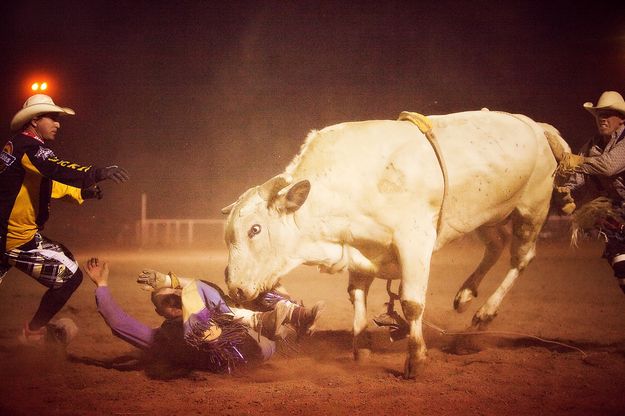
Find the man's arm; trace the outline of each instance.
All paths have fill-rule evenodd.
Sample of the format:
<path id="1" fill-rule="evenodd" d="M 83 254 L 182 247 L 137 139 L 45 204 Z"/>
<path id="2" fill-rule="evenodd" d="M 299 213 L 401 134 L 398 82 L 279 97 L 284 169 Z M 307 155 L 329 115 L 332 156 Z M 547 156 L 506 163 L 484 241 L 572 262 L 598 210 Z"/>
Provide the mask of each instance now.
<path id="1" fill-rule="evenodd" d="M 576 168 L 565 177 L 564 182 L 560 187 L 561 188 L 570 190 L 568 192 L 574 191 L 581 188 L 585 185 L 586 179 L 585 174 L 579 171 L 579 167 L 583 165 L 588 158 L 587 157 L 594 140 L 589 140 L 581 147 L 577 155 L 580 156 L 579 164 L 574 167 Z"/>
<path id="2" fill-rule="evenodd" d="M 585 156 L 584 163 L 577 167 L 576 171 L 582 173 L 594 175 L 600 175 L 610 177 L 625 171 L 625 141 L 622 140 L 609 150 L 599 155 L 593 156 Z"/>
<path id="3" fill-rule="evenodd" d="M 101 188 L 97 185 L 82 189 L 70 186 L 53 180 L 52 183 L 52 187 L 51 198 L 56 199 L 61 199 L 70 202 L 81 204 L 88 199 L 102 199 L 103 195 Z"/>
<path id="4" fill-rule="evenodd" d="M 25 169 L 41 176 L 78 188 L 88 188 L 96 183 L 96 170 L 93 166 L 80 164 L 59 158 L 54 154 L 52 150 L 41 145 L 33 141 L 28 143 L 24 149 L 24 155 L 22 159 L 22 164 Z"/>
<path id="5" fill-rule="evenodd" d="M 88 188 L 103 180 L 112 180 L 117 183 L 125 182 L 130 178 L 126 170 L 115 165 L 102 168 L 89 165 L 84 165 L 57 157 L 52 150 L 37 143 L 29 143 L 24 150 L 24 156 L 22 160 L 22 164 L 24 168 L 41 176 L 78 188 Z"/>
<path id="6" fill-rule="evenodd" d="M 79 204 L 83 204 L 84 200 L 81 193 L 81 189 L 55 181 L 52 181 L 52 187 L 51 198 L 56 199 L 61 199 L 65 201 L 72 202 Z"/>
<path id="7" fill-rule="evenodd" d="M 95 292 L 97 308 L 114 335 L 127 342 L 139 348 L 146 349 L 150 348 L 153 344 L 157 329 L 151 328 L 132 317 L 123 311 L 119 305 L 115 302 L 108 287 L 108 277 L 109 271 L 107 262 L 102 263 L 96 258 L 91 258 L 87 263 L 85 270 L 86 274 L 94 283 L 97 287 Z"/>
<path id="8" fill-rule="evenodd" d="M 97 288 L 95 294 L 98 311 L 104 319 L 114 335 L 127 342 L 141 349 L 148 349 L 153 345 L 155 335 L 157 330 L 149 327 L 130 316 L 122 310 L 112 297 L 107 286 L 102 286 Z"/>

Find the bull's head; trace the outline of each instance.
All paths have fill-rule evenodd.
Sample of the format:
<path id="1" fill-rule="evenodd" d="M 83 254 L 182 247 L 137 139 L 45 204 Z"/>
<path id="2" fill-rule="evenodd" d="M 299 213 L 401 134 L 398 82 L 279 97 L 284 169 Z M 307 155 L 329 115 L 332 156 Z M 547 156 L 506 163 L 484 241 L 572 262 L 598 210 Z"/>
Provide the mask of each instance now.
<path id="1" fill-rule="evenodd" d="M 299 210 L 306 200 L 310 189 L 310 182 L 306 180 L 291 184 L 292 180 L 280 174 L 259 186 L 248 190 L 233 204 L 221 210 L 223 214 L 228 214 L 225 230 L 225 241 L 229 251 L 228 267 L 226 269 L 226 282 L 232 297 L 242 301 L 256 298 L 261 292 L 269 290 L 277 284 L 279 278 L 303 262 L 295 254 L 299 236 L 299 230 L 294 219 L 295 212 Z"/>

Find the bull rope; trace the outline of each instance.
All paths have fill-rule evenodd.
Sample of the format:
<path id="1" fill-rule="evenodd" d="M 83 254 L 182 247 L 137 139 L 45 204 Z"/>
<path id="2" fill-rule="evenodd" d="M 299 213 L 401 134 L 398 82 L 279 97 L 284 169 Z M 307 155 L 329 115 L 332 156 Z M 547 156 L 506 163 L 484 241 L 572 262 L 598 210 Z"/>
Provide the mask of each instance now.
<path id="1" fill-rule="evenodd" d="M 509 331 L 449 331 L 438 326 L 424 319 L 423 318 L 423 323 L 427 326 L 437 331 L 442 335 L 455 336 L 484 335 L 497 335 L 523 337 L 537 340 L 543 343 L 558 345 L 570 349 L 574 350 L 582 354 L 583 358 L 588 357 L 587 353 L 578 347 L 557 341 L 543 338 L 533 335 L 524 333 Z M 401 296 L 391 291 L 391 280 L 387 280 L 386 290 L 389 296 L 389 301 L 387 305 L 387 313 L 392 314 L 394 311 L 394 304 L 395 300 L 399 300 Z"/>
<path id="2" fill-rule="evenodd" d="M 510 331 L 448 331 L 437 326 L 424 319 L 423 320 L 425 325 L 437 331 L 443 335 L 448 335 L 452 336 L 461 335 L 498 335 L 522 337 L 534 339 L 544 343 L 553 344 L 578 351 L 586 358 L 588 355 L 581 349 L 572 345 L 553 340 L 542 338 L 534 335 Z"/>
<path id="3" fill-rule="evenodd" d="M 448 175 L 446 165 L 444 161 L 440 147 L 432 129 L 433 129 L 431 121 L 424 115 L 414 112 L 402 111 L 398 117 L 398 121 L 409 121 L 416 125 L 425 136 L 431 145 L 437 158 L 439 164 L 443 175 L 443 193 L 440 211 L 437 222 L 437 236 L 439 235 L 443 224 L 442 220 L 445 206 L 447 201 L 448 189 Z"/>

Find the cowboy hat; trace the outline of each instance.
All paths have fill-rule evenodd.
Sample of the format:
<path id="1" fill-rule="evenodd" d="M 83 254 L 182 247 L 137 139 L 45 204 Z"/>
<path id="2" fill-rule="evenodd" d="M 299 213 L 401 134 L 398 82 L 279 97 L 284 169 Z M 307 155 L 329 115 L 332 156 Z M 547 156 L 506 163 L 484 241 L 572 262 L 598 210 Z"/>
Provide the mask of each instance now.
<path id="1" fill-rule="evenodd" d="M 22 109 L 17 112 L 11 121 L 10 128 L 12 132 L 19 129 L 36 116 L 47 113 L 59 113 L 69 115 L 75 115 L 75 111 L 70 108 L 62 107 L 55 105 L 51 97 L 43 94 L 35 94 L 27 99 L 24 104 Z"/>
<path id="2" fill-rule="evenodd" d="M 596 115 L 596 112 L 602 110 L 611 110 L 616 111 L 620 113 L 625 117 L 625 101 L 622 96 L 618 92 L 614 91 L 606 91 L 602 93 L 596 106 L 595 106 L 590 102 L 583 103 L 583 107 L 591 113 L 591 114 Z"/>

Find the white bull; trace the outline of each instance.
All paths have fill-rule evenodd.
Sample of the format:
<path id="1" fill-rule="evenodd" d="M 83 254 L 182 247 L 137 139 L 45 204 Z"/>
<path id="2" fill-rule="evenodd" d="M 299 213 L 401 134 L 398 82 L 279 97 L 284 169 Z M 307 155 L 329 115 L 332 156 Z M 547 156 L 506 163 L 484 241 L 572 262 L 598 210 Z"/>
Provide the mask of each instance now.
<path id="1" fill-rule="evenodd" d="M 473 317 L 476 327 L 493 319 L 503 298 L 521 272 L 535 256 L 536 239 L 548 213 L 556 162 L 544 134 L 545 129 L 558 133 L 552 126 L 535 122 L 525 116 L 486 111 L 475 111 L 430 117 L 448 171 L 446 200 L 441 224 L 437 224 L 443 203 L 444 176 L 432 146 L 417 127 L 409 121 L 378 120 L 338 124 L 310 133 L 300 151 L 283 173 L 243 193 L 235 203 L 223 209 L 223 214 L 229 214 L 225 230 L 225 240 L 230 254 L 225 278 L 231 295 L 241 300 L 254 298 L 278 284 L 279 278 L 301 264 L 316 265 L 324 272 L 349 271 L 349 293 L 354 309 L 353 329 L 355 354 L 357 359 L 366 326 L 366 296 L 373 278 L 401 279 L 400 299 L 404 315 L 409 324 L 408 354 L 404 370 L 405 377 L 414 378 L 427 353 L 422 333 L 422 322 L 432 253 L 454 239 L 475 230 L 486 246 L 482 261 L 457 293 L 453 306 L 460 311 L 476 295 L 479 283 L 503 251 L 504 222 L 512 222 L 511 265 L 501 285 Z"/>

